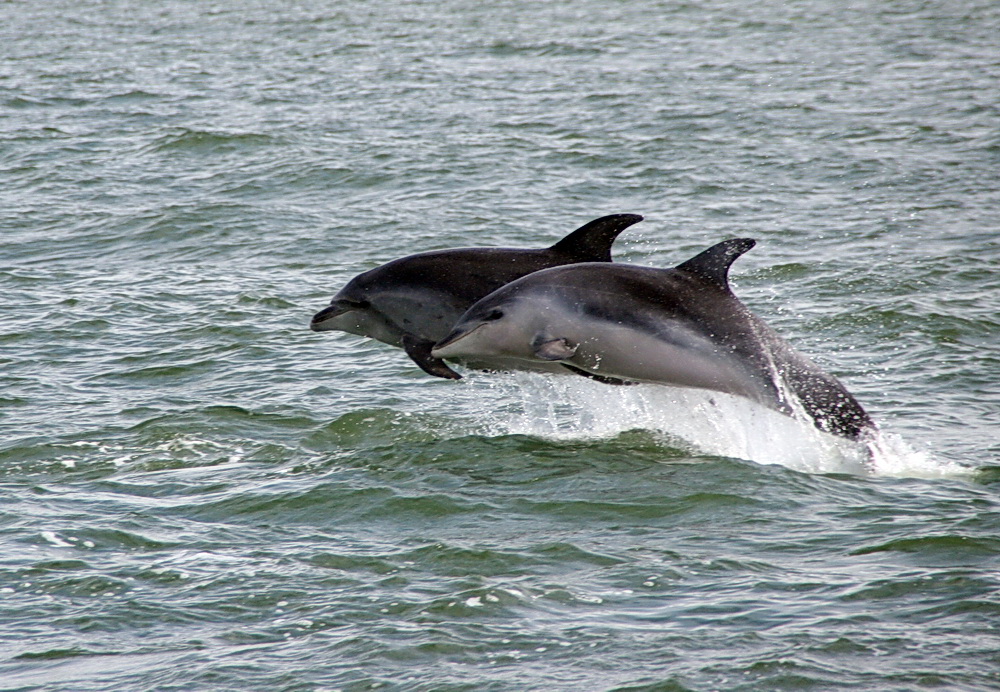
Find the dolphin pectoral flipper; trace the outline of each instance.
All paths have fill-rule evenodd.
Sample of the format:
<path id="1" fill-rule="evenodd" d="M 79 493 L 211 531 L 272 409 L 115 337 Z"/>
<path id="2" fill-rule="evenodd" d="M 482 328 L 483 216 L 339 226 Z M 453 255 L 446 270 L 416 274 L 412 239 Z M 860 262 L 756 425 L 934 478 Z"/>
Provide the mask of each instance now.
<path id="1" fill-rule="evenodd" d="M 733 262 L 738 258 L 756 245 L 756 241 L 748 238 L 724 240 L 677 266 L 677 270 L 693 274 L 721 288 L 728 289 L 728 272 Z"/>
<path id="2" fill-rule="evenodd" d="M 566 363 L 562 363 L 562 366 L 571 372 L 603 384 L 612 385 L 627 386 L 640 384 L 638 382 L 609 377 L 596 374 Z"/>
<path id="3" fill-rule="evenodd" d="M 433 376 L 449 379 L 462 379 L 461 375 L 453 370 L 442 360 L 431 355 L 431 348 L 435 345 L 433 341 L 422 339 L 412 334 L 405 333 L 402 338 L 402 345 L 408 356 L 425 372 Z"/>
<path id="4" fill-rule="evenodd" d="M 568 359 L 575 354 L 578 346 L 570 342 L 564 338 L 550 338 L 544 335 L 538 335 L 534 342 L 534 356 L 542 360 L 549 361 L 556 361 Z"/>

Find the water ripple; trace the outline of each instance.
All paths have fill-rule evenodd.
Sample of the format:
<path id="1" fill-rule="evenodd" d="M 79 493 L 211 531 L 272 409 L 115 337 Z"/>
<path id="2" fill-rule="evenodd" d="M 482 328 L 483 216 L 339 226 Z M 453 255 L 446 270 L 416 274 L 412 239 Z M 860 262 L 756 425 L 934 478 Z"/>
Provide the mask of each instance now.
<path id="1" fill-rule="evenodd" d="M 0 258 L 0 287 L 7 299 L 0 326 L 0 676 L 10 689 L 428 690 L 995 689 L 1000 513 L 997 497 L 997 210 L 996 3 L 795 4 L 639 3 L 371 3 L 337 6 L 307 0 L 277 11 L 263 3 L 4 3 L 5 54 L 0 69 Z M 470 374 L 460 383 L 428 379 L 399 350 L 347 335 L 310 333 L 307 321 L 351 276 L 402 255 L 450 246 L 544 246 L 590 218 L 629 210 L 647 218 L 615 244 L 618 261 L 670 267 L 724 237 L 754 236 L 760 243 L 734 270 L 735 290 L 750 306 L 856 393 L 884 430 L 868 451 L 844 447 L 739 402 L 650 386 L 612 389 L 578 378 Z"/>

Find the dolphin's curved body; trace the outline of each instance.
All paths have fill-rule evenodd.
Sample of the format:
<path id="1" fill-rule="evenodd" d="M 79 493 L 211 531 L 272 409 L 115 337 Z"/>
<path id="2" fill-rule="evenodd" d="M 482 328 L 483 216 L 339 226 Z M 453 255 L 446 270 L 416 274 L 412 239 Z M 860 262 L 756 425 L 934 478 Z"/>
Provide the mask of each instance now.
<path id="1" fill-rule="evenodd" d="M 642 220 L 643 216 L 632 214 L 615 214 L 591 221 L 550 247 L 542 249 L 470 248 L 426 252 L 397 259 L 354 277 L 333 299 L 332 304 L 312 317 L 311 329 L 315 331 L 337 330 L 372 338 L 387 344 L 403 348 L 413 361 L 427 373 L 439 377 L 457 379 L 461 377 L 442 360 L 430 354 L 433 344 L 447 335 L 456 321 L 473 303 L 513 280 L 543 269 L 579 262 L 611 262 L 611 244 L 624 229 Z M 532 363 L 518 360 L 508 363 L 502 358 L 492 358 L 486 367 L 498 369 L 564 370 L 546 362 Z M 463 360 L 470 365 L 478 365 L 474 358 Z"/>
<path id="2" fill-rule="evenodd" d="M 584 263 L 543 270 L 511 282 L 475 303 L 457 322 L 452 332 L 432 348 L 435 357 L 498 358 L 557 363 L 580 373 L 629 381 L 650 382 L 718 391 L 745 397 L 792 416 L 799 410 L 808 415 L 818 429 L 854 440 L 875 426 L 866 412 L 841 383 L 795 350 L 741 302 L 730 289 L 727 273 L 734 260 L 756 244 L 751 238 L 724 241 L 670 270 L 621 264 Z"/>

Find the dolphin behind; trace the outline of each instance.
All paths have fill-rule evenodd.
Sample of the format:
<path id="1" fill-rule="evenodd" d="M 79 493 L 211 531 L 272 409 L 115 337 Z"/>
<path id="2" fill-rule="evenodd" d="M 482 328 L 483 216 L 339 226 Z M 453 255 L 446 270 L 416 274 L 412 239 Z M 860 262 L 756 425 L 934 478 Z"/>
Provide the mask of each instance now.
<path id="1" fill-rule="evenodd" d="M 642 216 L 634 214 L 617 214 L 599 218 L 584 225 L 550 247 L 541 249 L 468 248 L 426 252 L 397 259 L 354 277 L 333 299 L 331 305 L 314 315 L 310 326 L 313 331 L 337 330 L 371 338 L 404 349 L 411 359 L 429 375 L 454 379 L 462 377 L 430 352 L 433 344 L 447 335 L 456 321 L 473 303 L 513 280 L 542 269 L 579 262 L 611 263 L 611 244 L 624 229 L 642 220 Z M 541 370 L 563 369 L 551 364 L 491 359 L 491 366 L 501 369 L 515 368 Z"/>
<path id="2" fill-rule="evenodd" d="M 752 239 L 734 239 L 721 242 L 671 270 L 618 264 L 583 263 L 543 270 L 511 282 L 474 304 L 458 321 L 452 331 L 431 349 L 435 357 L 515 358 L 531 362 L 558 363 L 581 374 L 713 390 L 745 397 L 791 416 L 804 411 L 818 429 L 854 440 L 875 426 L 866 412 L 841 383 L 793 348 L 742 304 L 729 288 L 728 273 L 732 262 L 756 244 Z"/>

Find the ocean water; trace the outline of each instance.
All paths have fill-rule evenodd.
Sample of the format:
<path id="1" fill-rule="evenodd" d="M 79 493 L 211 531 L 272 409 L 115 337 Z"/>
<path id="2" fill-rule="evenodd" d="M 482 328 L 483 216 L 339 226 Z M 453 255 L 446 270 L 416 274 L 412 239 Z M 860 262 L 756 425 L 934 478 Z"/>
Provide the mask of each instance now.
<path id="1" fill-rule="evenodd" d="M 0 608 L 0 690 L 998 690 L 1000 681 L 1000 5 L 989 0 L 868 2 L 428 2 L 26 2 L 0 1 Z M 620 389 L 569 376 L 470 374 L 459 383 L 426 377 L 398 350 L 350 335 L 309 332 L 308 321 L 352 275 L 412 252 L 458 246 L 544 247 L 590 219 L 624 211 L 647 217 L 615 243 L 617 261 L 670 267 L 725 237 L 753 236 L 759 245 L 733 267 L 735 292 L 797 347 L 842 379 L 882 426 L 874 458 L 739 400 L 648 385 Z"/>

